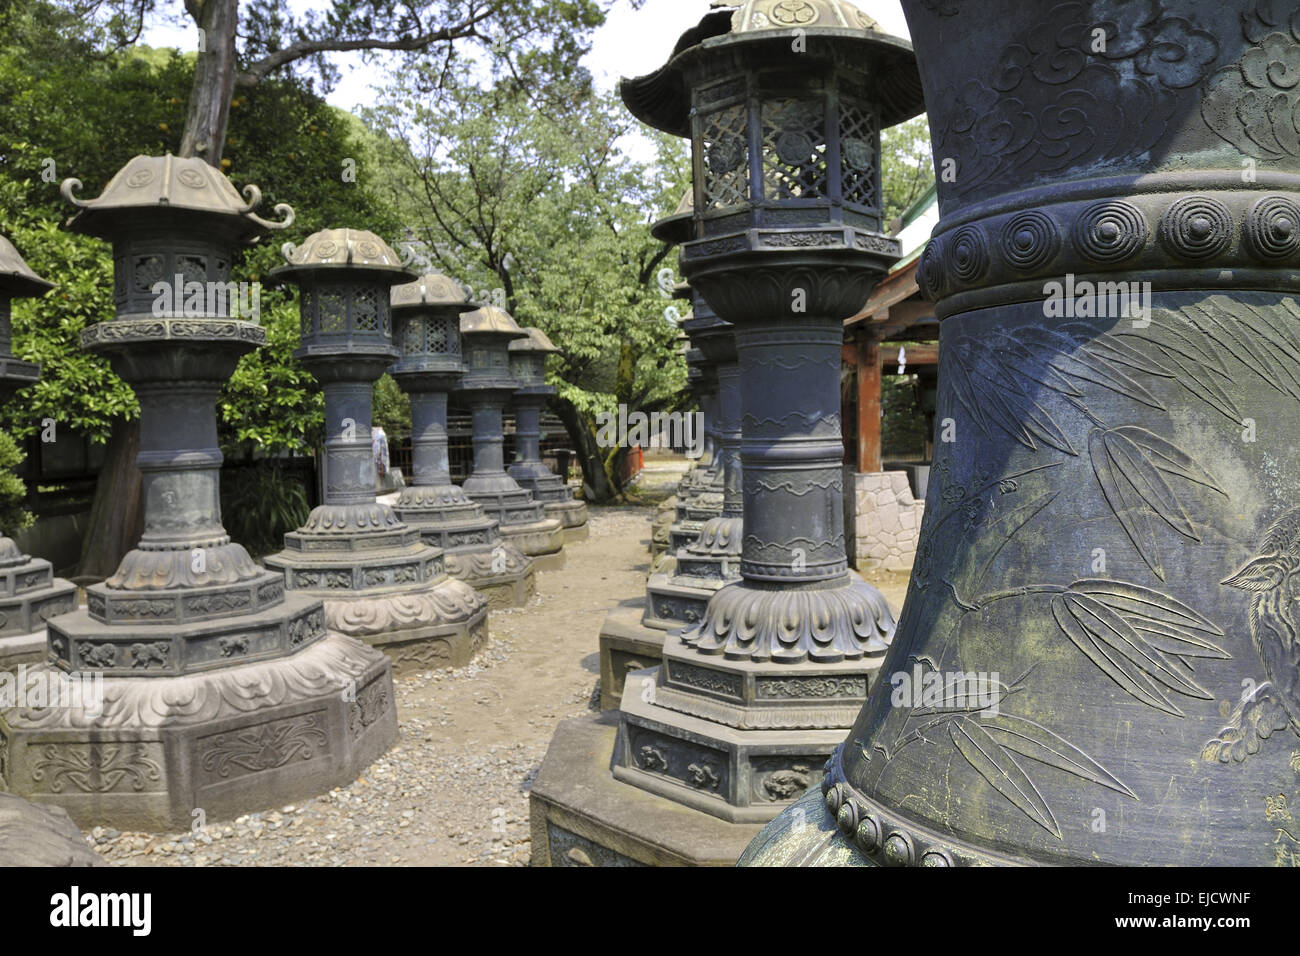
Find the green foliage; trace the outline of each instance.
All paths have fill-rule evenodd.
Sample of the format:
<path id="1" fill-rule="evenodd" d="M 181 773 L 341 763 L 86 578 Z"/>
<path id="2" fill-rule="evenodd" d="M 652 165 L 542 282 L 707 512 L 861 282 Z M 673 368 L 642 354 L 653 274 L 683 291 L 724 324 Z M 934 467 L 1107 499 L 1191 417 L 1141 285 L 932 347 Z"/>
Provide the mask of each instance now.
<path id="1" fill-rule="evenodd" d="M 884 201 L 883 220 L 887 225 L 905 212 L 935 181 L 927 117 L 924 114 L 885 130 L 882 134 L 882 189 Z"/>
<path id="2" fill-rule="evenodd" d="M 296 529 L 305 523 L 310 511 L 307 490 L 299 478 L 286 474 L 276 459 L 259 459 L 252 463 L 223 469 L 221 477 L 221 503 L 223 524 L 233 539 L 244 545 L 251 554 L 259 556 L 279 551 L 283 546 L 283 535 Z"/>
<path id="3" fill-rule="evenodd" d="M 30 526 L 33 522 L 33 517 L 23 506 L 27 488 L 14 471 L 26 457 L 14 439 L 6 432 L 0 430 L 0 533 L 12 534 Z"/>
<path id="4" fill-rule="evenodd" d="M 658 136 L 659 162 L 637 163 L 619 151 L 619 140 L 638 126 L 615 96 L 600 96 L 581 83 L 553 86 L 544 102 L 528 96 L 507 80 L 482 90 L 461 77 L 437 90 L 429 66 L 416 66 L 399 75 L 377 108 L 363 115 L 388 140 L 392 177 L 385 185 L 407 216 L 414 236 L 427 244 L 434 266 L 483 294 L 498 288 L 519 324 L 542 328 L 562 351 L 551 361 L 548 378 L 558 389 L 557 407 L 573 432 L 576 423 L 594 443 L 594 415 L 622 403 L 635 410 L 672 411 L 685 403 L 685 366 L 677 347 L 678 329 L 663 318 L 668 301 L 659 292 L 655 275 L 669 264 L 670 249 L 649 234 L 651 221 L 674 211 L 690 179 L 684 144 L 668 136 Z M 615 455 L 609 455 L 606 478 L 617 487 Z"/>
<path id="5" fill-rule="evenodd" d="M 881 442 L 883 455 L 887 458 L 920 458 L 924 454 L 927 420 L 919 402 L 918 377 L 910 375 L 882 375 L 882 402 L 884 413 Z"/>
<path id="6" fill-rule="evenodd" d="M 410 398 L 390 375 L 385 374 L 376 382 L 373 390 L 372 413 L 372 425 L 383 429 L 390 440 L 403 440 L 411 435 L 412 430 Z"/>

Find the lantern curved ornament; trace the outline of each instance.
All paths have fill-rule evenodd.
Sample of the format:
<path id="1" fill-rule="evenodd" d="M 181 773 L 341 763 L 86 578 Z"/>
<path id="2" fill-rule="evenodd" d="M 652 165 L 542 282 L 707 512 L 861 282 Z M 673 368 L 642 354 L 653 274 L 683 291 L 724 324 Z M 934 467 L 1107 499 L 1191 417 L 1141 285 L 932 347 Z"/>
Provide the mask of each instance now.
<path id="1" fill-rule="evenodd" d="M 64 200 L 79 208 L 83 208 L 87 205 L 87 201 L 80 199 L 75 195 L 84 188 L 83 182 L 79 179 L 74 177 L 70 177 L 63 180 L 60 187 L 60 193 Z"/>

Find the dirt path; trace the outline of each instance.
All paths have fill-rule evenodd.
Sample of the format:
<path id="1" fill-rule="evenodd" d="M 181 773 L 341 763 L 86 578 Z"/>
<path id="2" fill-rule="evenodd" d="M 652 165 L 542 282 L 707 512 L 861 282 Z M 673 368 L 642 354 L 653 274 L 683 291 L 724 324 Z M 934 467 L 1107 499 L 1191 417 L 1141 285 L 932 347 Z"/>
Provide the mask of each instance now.
<path id="1" fill-rule="evenodd" d="M 606 611 L 619 601 L 644 593 L 653 502 L 671 492 L 682 471 L 678 462 L 649 463 L 641 482 L 647 503 L 639 507 L 591 507 L 590 539 L 569 544 L 566 568 L 538 575 L 537 595 L 526 608 L 491 612 L 489 644 L 472 665 L 458 670 L 407 674 L 396 678 L 400 741 L 356 782 L 302 803 L 225 822 L 210 822 L 202 832 L 169 835 L 123 834 L 98 828 L 90 835 L 106 860 L 123 865 L 526 865 L 530 856 L 527 793 L 558 721 L 593 708 L 598 698 L 598 636 Z M 872 576 L 897 612 L 904 594 L 905 575 Z"/>

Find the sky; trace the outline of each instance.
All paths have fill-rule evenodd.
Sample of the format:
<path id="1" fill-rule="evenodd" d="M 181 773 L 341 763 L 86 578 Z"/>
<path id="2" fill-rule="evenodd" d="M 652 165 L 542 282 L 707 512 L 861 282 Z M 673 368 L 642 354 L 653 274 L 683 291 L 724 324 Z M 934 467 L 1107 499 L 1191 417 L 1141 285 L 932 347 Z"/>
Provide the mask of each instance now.
<path id="1" fill-rule="evenodd" d="M 680 34 L 699 20 L 710 9 L 708 0 L 647 0 L 639 10 L 632 10 L 630 0 L 616 0 L 603 26 L 595 32 L 591 51 L 584 61 L 602 90 L 612 90 L 620 77 L 643 75 L 663 64 Z M 325 98 L 333 105 L 351 111 L 358 106 L 374 103 L 372 88 L 382 83 L 384 71 L 381 63 L 363 64 L 360 54 L 333 54 L 332 61 L 342 73 L 341 83 Z M 197 33 L 191 21 L 181 13 L 170 18 L 173 22 L 155 22 L 145 32 L 143 42 L 156 47 L 193 48 Z M 857 5 L 889 32 L 904 37 L 909 36 L 898 0 L 857 0 Z M 328 5 L 318 0 L 286 0 L 291 10 L 323 9 Z M 168 5 L 182 11 L 180 0 L 172 0 Z"/>

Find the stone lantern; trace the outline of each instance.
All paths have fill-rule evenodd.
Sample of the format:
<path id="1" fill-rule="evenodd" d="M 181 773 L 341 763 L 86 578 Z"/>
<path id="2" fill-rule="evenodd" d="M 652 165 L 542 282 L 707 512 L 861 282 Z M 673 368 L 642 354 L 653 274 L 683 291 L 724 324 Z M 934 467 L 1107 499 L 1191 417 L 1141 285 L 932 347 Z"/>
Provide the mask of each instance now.
<path id="1" fill-rule="evenodd" d="M 524 328 L 527 337 L 513 340 L 508 345 L 508 357 L 511 373 L 519 385 L 513 397 L 517 459 L 507 469 L 508 474 L 543 504 L 545 515 L 560 520 L 564 528 L 564 541 L 583 540 L 589 536 L 586 504 L 574 498 L 566 479 L 551 472 L 540 459 L 540 412 L 557 389 L 545 383 L 546 356 L 560 351 L 539 328 Z"/>
<path id="2" fill-rule="evenodd" d="M 303 527 L 285 535 L 285 549 L 266 559 L 267 566 L 284 572 L 287 588 L 324 598 L 327 626 L 383 649 L 399 666 L 463 666 L 486 640 L 487 603 L 472 587 L 447 575 L 442 552 L 423 543 L 419 531 L 403 523 L 388 505 L 376 501 L 371 429 L 372 385 L 399 355 L 392 338 L 391 288 L 413 278 L 382 239 L 365 230 L 329 229 L 313 234 L 297 247 L 287 244 L 283 251 L 288 264 L 273 271 L 272 276 L 300 288 L 301 343 L 294 355 L 320 381 L 325 398 L 325 501 L 312 511 Z"/>
<path id="3" fill-rule="evenodd" d="M 93 201 L 77 199 L 78 180 L 65 180 L 62 194 L 79 208 L 69 228 L 113 242 L 116 317 L 83 330 L 81 347 L 106 356 L 139 399 L 145 525 L 143 537 L 106 582 L 86 587 L 86 606 L 48 620 L 48 647 L 53 666 L 69 677 L 103 675 L 102 694 L 80 682 L 59 702 L 0 713 L 4 781 L 11 792 L 63 806 L 81 823 L 154 830 L 188 828 L 200 808 L 210 821 L 287 802 L 351 781 L 397 737 L 390 664 L 383 655 L 342 634 L 328 631 L 320 599 L 286 591 L 282 574 L 259 567 L 221 525 L 215 402 L 241 356 L 266 343 L 266 332 L 240 307 L 239 286 L 227 284 L 240 246 L 292 221 L 292 209 L 276 206 L 285 221 L 269 222 L 254 214 L 261 198 L 256 186 L 245 186 L 243 198 L 223 175 L 200 159 L 168 156 L 133 158 Z"/>
<path id="4" fill-rule="evenodd" d="M 49 561 L 24 555 L 10 537 L 0 536 L 0 669 L 7 669 L 22 663 L 42 661 L 46 656 L 45 619 L 74 609 L 76 602 L 76 586 L 55 576 Z M 11 302 L 13 298 L 42 296 L 53 286 L 32 272 L 9 240 L 0 234 L 0 403 L 6 402 L 18 390 L 39 380 L 40 366 L 17 359 L 12 353 Z"/>
<path id="5" fill-rule="evenodd" d="M 418 529 L 427 544 L 443 550 L 447 572 L 485 596 L 490 608 L 523 606 L 535 590 L 535 576 L 531 559 L 501 537 L 497 520 L 486 515 L 450 478 L 446 428 L 448 393 L 457 386 L 464 372 L 459 325 L 461 312 L 475 307 L 459 284 L 441 273 L 427 273 L 414 282 L 392 288 L 395 342 L 401 350 L 401 357 L 389 372 L 411 399 L 413 467 L 412 483 L 402 490 L 393 508 L 400 520 Z"/>
<path id="6" fill-rule="evenodd" d="M 738 580 L 714 592 L 700 621 L 665 638 L 662 666 L 627 675 L 614 740 L 600 723 L 579 718 L 561 724 L 532 792 L 534 814 L 547 820 L 553 836 L 540 857 L 557 863 L 578 836 L 613 856 L 651 862 L 671 854 L 691 862 L 730 862 L 759 825 L 819 786 L 825 761 L 843 739 L 877 678 L 896 625 L 882 594 L 847 569 L 839 401 L 842 322 L 858 311 L 901 250 L 881 227 L 878 131 L 922 111 L 915 61 L 907 42 L 884 34 L 847 0 L 749 0 L 707 15 L 680 39 L 668 63 L 651 75 L 621 83 L 621 95 L 631 111 L 650 126 L 692 139 L 695 235 L 681 246 L 681 271 L 721 320 L 733 324 L 740 385 L 743 536 Z M 559 767 L 602 744 L 611 750 L 612 782 Z"/>
<path id="7" fill-rule="evenodd" d="M 558 519 L 545 516 L 544 506 L 504 470 L 503 409 L 519 386 L 510 369 L 509 344 L 528 335 L 507 312 L 491 305 L 461 315 L 460 330 L 469 365 L 457 393 L 472 410 L 473 426 L 474 464 L 472 474 L 462 483 L 466 494 L 500 522 L 500 534 L 534 560 L 539 570 L 564 567 L 563 526 Z"/>

